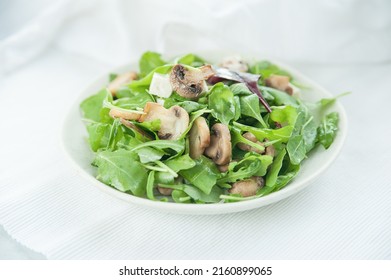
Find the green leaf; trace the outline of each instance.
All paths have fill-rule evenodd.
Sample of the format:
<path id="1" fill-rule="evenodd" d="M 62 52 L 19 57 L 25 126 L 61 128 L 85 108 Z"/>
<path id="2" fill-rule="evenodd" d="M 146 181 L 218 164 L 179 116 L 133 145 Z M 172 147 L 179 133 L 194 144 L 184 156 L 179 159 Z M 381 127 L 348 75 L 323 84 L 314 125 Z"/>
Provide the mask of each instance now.
<path id="1" fill-rule="evenodd" d="M 102 108 L 103 101 L 106 97 L 106 89 L 102 89 L 102 90 L 98 92 L 98 93 L 87 98 L 80 104 L 80 106 L 82 113 L 83 118 L 90 120 L 92 120 L 97 122 L 101 121 L 100 112 Z"/>
<path id="2" fill-rule="evenodd" d="M 297 117 L 298 116 L 297 109 L 289 105 L 287 106 L 274 107 L 272 113 L 271 111 L 270 117 L 273 121 L 277 122 L 284 126 L 289 125 L 295 125 Z"/>
<path id="3" fill-rule="evenodd" d="M 271 156 L 265 155 L 260 155 L 256 153 L 250 153 L 246 154 L 244 158 L 240 161 L 236 163 L 237 162 L 230 162 L 229 169 L 226 175 L 221 178 L 217 181 L 219 185 L 226 183 L 232 183 L 241 180 L 249 178 L 253 176 L 263 176 L 265 175 L 270 164 L 272 163 L 273 159 Z"/>
<path id="4" fill-rule="evenodd" d="M 268 61 L 259 61 L 250 66 L 249 71 L 251 73 L 256 74 L 260 74 L 263 79 L 265 79 L 269 77 L 274 74 L 275 75 L 283 75 L 292 78 L 292 77 L 288 72 L 284 70 L 279 68 L 277 65 L 273 64 Z"/>
<path id="5" fill-rule="evenodd" d="M 140 59 L 139 64 L 140 72 L 140 76 L 144 77 L 145 76 L 156 68 L 160 66 L 162 66 L 166 64 L 166 62 L 162 59 L 160 54 L 155 52 L 152 52 L 148 51 L 143 54 Z"/>
<path id="6" fill-rule="evenodd" d="M 278 175 L 280 171 L 282 166 L 283 160 L 286 154 L 286 150 L 284 149 L 280 151 L 274 160 L 266 177 L 266 186 L 270 188 L 274 187 L 276 183 Z"/>
<path id="7" fill-rule="evenodd" d="M 89 123 L 86 125 L 87 131 L 89 135 L 88 139 L 91 149 L 95 152 L 100 149 L 102 148 L 106 148 L 106 147 L 108 143 L 111 129 L 111 125 L 102 123 L 92 122 L 94 123 Z"/>
<path id="8" fill-rule="evenodd" d="M 257 143 L 255 143 L 242 136 L 241 132 L 238 128 L 234 127 L 232 127 L 230 128 L 231 136 L 231 142 L 233 147 L 234 147 L 239 143 L 243 143 L 252 147 L 258 150 L 263 151 L 264 151 L 265 147 Z"/>
<path id="9" fill-rule="evenodd" d="M 219 171 L 213 162 L 209 159 L 202 155 L 198 160 L 195 161 L 196 165 L 189 169 L 180 171 L 179 174 L 189 182 L 198 188 L 206 194 L 208 194 L 211 192 L 212 188 L 216 183 L 218 177 Z"/>
<path id="10" fill-rule="evenodd" d="M 203 65 L 205 64 L 205 60 L 194 54 L 190 53 L 191 54 L 187 54 L 175 60 L 177 61 L 173 62 L 176 64 L 181 64 L 190 66 L 194 67 L 198 67 Z"/>
<path id="11" fill-rule="evenodd" d="M 254 95 L 248 88 L 246 84 L 242 83 L 237 83 L 230 85 L 230 89 L 234 95 Z"/>
<path id="12" fill-rule="evenodd" d="M 147 179 L 146 192 L 147 198 L 151 200 L 156 200 L 153 193 L 155 177 L 155 171 L 150 171 Z"/>
<path id="13" fill-rule="evenodd" d="M 234 126 L 242 131 L 246 131 L 250 132 L 255 135 L 257 139 L 261 141 L 266 138 L 270 141 L 279 140 L 284 143 L 288 143 L 287 142 L 292 134 L 293 126 L 287 126 L 277 129 L 262 129 L 249 126 L 235 122 L 234 121 Z"/>
<path id="14" fill-rule="evenodd" d="M 235 116 L 233 120 L 236 121 L 241 117 L 241 107 L 240 100 L 239 96 L 234 96 L 234 100 L 235 112 Z"/>
<path id="15" fill-rule="evenodd" d="M 121 91 L 123 97 L 125 92 L 129 92 L 129 94 L 126 94 L 126 97 L 124 97 L 118 99 L 114 101 L 113 102 L 114 105 L 124 109 L 131 109 L 144 108 L 145 104 L 148 102 L 154 102 L 153 98 L 150 94 L 145 91 L 138 92 L 134 91 L 133 93 L 130 89 L 125 89 L 120 91 L 116 94 L 118 98 Z"/>
<path id="16" fill-rule="evenodd" d="M 177 141 L 169 140 L 154 140 L 148 142 L 142 143 L 133 148 L 131 151 L 135 151 L 142 148 L 147 147 L 152 147 L 160 149 L 169 149 L 174 151 L 179 154 L 183 152 L 185 147 L 185 141 L 183 140 L 175 140 Z"/>
<path id="17" fill-rule="evenodd" d="M 258 96 L 254 94 L 250 95 L 247 95 L 240 97 L 240 104 L 241 114 L 243 115 L 252 117 L 259 121 L 260 123 L 263 127 L 267 127 L 267 126 L 261 115 L 261 111 L 260 109 Z"/>
<path id="18" fill-rule="evenodd" d="M 179 101 L 179 102 L 171 98 L 168 98 L 165 100 L 164 107 L 168 109 L 175 105 L 177 105 L 181 107 L 186 110 L 189 114 L 196 111 L 206 108 L 208 106 L 205 104 L 201 104 L 197 102 L 191 101 Z"/>
<path id="19" fill-rule="evenodd" d="M 143 147 L 145 148 L 141 148 L 135 151 L 138 155 L 141 163 L 145 163 L 154 162 L 160 160 L 165 154 L 165 152 L 161 150 L 150 147 Z"/>
<path id="20" fill-rule="evenodd" d="M 228 86 L 227 86 L 222 83 L 216 83 L 210 91 L 208 103 L 209 107 L 212 111 L 212 115 L 222 123 L 228 125 L 231 120 L 235 118 L 235 110 L 233 94 L 230 90 Z"/>
<path id="21" fill-rule="evenodd" d="M 192 160 L 188 154 L 185 154 L 185 155 L 173 158 L 166 161 L 163 163 L 165 164 L 174 171 L 177 172 L 181 171 L 179 170 L 184 170 L 189 169 L 195 166 L 196 164 L 193 159 Z"/>
<path id="22" fill-rule="evenodd" d="M 156 68 L 147 75 L 141 79 L 132 81 L 131 83 L 127 85 L 130 89 L 135 90 L 140 90 L 140 88 L 142 88 L 149 87 L 151 83 L 153 76 L 154 73 L 167 74 L 172 69 L 173 65 L 168 64 L 166 65 L 160 66 Z"/>
<path id="23" fill-rule="evenodd" d="M 137 196 L 143 196 L 145 192 L 145 186 L 147 182 L 147 171 L 137 159 L 137 155 L 131 151 L 121 149 L 114 151 L 102 151 L 97 154 L 93 164 L 98 167 L 96 178 L 104 183 L 114 187 L 123 192 L 128 192 L 128 191 Z"/>
<path id="24" fill-rule="evenodd" d="M 262 93 L 266 93 L 271 95 L 272 97 L 273 95 L 273 101 L 274 105 L 280 106 L 283 105 L 290 105 L 293 107 L 297 107 L 299 104 L 297 100 L 292 96 L 291 96 L 287 93 L 276 89 L 264 86 L 259 86 L 259 89 L 260 87 Z"/>
<path id="25" fill-rule="evenodd" d="M 298 173 L 300 169 L 300 165 L 291 165 L 290 169 L 285 174 L 281 175 L 278 176 L 274 187 L 274 191 L 277 191 L 281 189 L 287 185 Z"/>
<path id="26" fill-rule="evenodd" d="M 184 191 L 180 190 L 173 190 L 171 195 L 173 199 L 176 203 L 190 203 L 191 197 L 187 195 Z"/>
<path id="27" fill-rule="evenodd" d="M 322 144 L 325 148 L 326 149 L 328 149 L 333 142 L 336 136 L 338 129 L 339 117 L 338 113 L 334 112 L 325 116 L 325 117 L 318 128 L 318 132 L 317 141 Z"/>
<path id="28" fill-rule="evenodd" d="M 303 137 L 302 135 L 295 135 L 290 138 L 287 144 L 286 148 L 290 158 L 291 162 L 291 163 L 296 165 L 301 163 L 300 162 L 306 157 L 306 148 Z"/>

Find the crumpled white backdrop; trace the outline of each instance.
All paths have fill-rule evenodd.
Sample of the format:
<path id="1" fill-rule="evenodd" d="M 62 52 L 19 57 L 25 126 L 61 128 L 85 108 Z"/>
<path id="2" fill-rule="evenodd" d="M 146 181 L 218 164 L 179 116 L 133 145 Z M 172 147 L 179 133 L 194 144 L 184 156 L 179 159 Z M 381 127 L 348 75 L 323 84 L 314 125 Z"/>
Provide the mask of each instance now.
<path id="1" fill-rule="evenodd" d="M 158 259 L 241 258 L 358 259 L 391 257 L 391 187 L 389 171 L 391 154 L 388 142 L 391 136 L 389 118 L 391 61 L 391 4 L 387 1 L 346 0 L 342 1 L 142 1 L 102 1 L 47 0 L 27 1 L 19 0 L 0 9 L 0 49 L 0 128 L 1 134 L 0 157 L 0 223 L 11 236 L 26 246 L 51 258 L 102 259 Z M 346 145 L 339 159 L 314 185 L 299 194 L 278 203 L 254 211 L 220 216 L 182 216 L 141 209 L 103 194 L 77 174 L 63 156 L 59 143 L 62 119 L 82 88 L 98 74 L 109 71 L 109 67 L 136 59 L 146 49 L 172 54 L 206 49 L 228 49 L 239 52 L 256 52 L 267 57 L 275 57 L 289 62 L 336 94 L 348 90 L 354 93 L 342 100 L 347 110 L 350 127 Z"/>

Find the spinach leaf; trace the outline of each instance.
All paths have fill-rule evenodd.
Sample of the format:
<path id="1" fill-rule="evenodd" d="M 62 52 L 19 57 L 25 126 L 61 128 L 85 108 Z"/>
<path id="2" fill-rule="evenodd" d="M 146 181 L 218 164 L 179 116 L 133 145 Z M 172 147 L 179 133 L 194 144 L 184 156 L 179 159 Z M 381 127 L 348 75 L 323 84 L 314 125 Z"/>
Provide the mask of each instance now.
<path id="1" fill-rule="evenodd" d="M 228 86 L 227 86 L 222 83 L 218 83 L 213 86 L 210 92 L 208 103 L 209 107 L 212 111 L 212 115 L 222 123 L 228 125 L 231 120 L 235 118 L 235 110 L 233 94 L 230 90 Z"/>
<path id="2" fill-rule="evenodd" d="M 339 117 L 338 113 L 334 112 L 325 116 L 317 131 L 318 131 L 317 141 L 322 144 L 325 148 L 326 149 L 328 149 L 334 140 L 336 136 L 338 129 Z"/>
<path id="3" fill-rule="evenodd" d="M 206 194 L 209 194 L 216 183 L 218 177 L 219 171 L 213 162 L 209 159 L 202 155 L 198 160 L 195 160 L 195 166 L 189 169 L 179 171 L 179 174 L 189 182 L 198 188 Z"/>
<path id="4" fill-rule="evenodd" d="M 83 118 L 94 121 L 98 122 L 101 120 L 100 111 L 101 111 L 103 102 L 106 97 L 107 92 L 106 89 L 102 89 L 102 90 L 98 92 L 98 93 L 87 98 L 80 104 L 80 106 L 82 113 Z"/>
<path id="5" fill-rule="evenodd" d="M 166 64 L 166 62 L 162 59 L 160 54 L 155 52 L 148 51 L 143 54 L 140 59 L 139 64 L 140 72 L 140 76 L 143 77 L 145 76 L 156 68 L 160 66 L 162 66 Z"/>
<path id="6" fill-rule="evenodd" d="M 252 95 L 241 96 L 240 99 L 240 104 L 241 114 L 243 115 L 252 117 L 259 121 L 262 126 L 266 128 L 267 126 L 261 115 L 261 111 L 260 109 L 258 96 L 254 94 L 250 94 Z"/>
<path id="7" fill-rule="evenodd" d="M 96 178 L 104 183 L 109 185 L 121 191 L 126 192 L 130 191 L 133 194 L 137 196 L 143 196 L 145 192 L 145 186 L 147 182 L 147 171 L 137 159 L 137 155 L 130 151 L 122 149 L 114 151 L 103 151 L 98 153 L 93 163 L 98 169 Z"/>

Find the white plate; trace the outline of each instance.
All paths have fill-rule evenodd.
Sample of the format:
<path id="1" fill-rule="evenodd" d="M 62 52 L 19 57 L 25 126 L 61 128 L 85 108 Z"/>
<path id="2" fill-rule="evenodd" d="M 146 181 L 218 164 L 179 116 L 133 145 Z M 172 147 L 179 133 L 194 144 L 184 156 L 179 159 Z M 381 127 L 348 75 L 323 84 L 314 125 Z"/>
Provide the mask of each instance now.
<path id="1" fill-rule="evenodd" d="M 279 201 L 296 193 L 308 186 L 326 170 L 332 163 L 340 152 L 346 136 L 347 128 L 347 120 L 345 112 L 339 101 L 335 103 L 330 110 L 338 112 L 340 116 L 339 127 L 339 131 L 334 142 L 328 150 L 318 147 L 310 153 L 310 157 L 303 162 L 299 173 L 296 178 L 281 190 L 263 197 L 251 200 L 233 203 L 201 204 L 182 204 L 154 201 L 133 196 L 119 191 L 102 183 L 95 178 L 96 169 L 91 164 L 94 155 L 90 149 L 86 140 L 87 134 L 85 127 L 81 120 L 79 108 L 80 102 L 87 97 L 95 93 L 107 83 L 108 78 L 108 74 L 106 74 L 96 80 L 88 86 L 85 90 L 81 91 L 79 98 L 69 112 L 64 121 L 62 133 L 62 142 L 65 152 L 74 164 L 80 174 L 91 181 L 99 189 L 115 197 L 143 207 L 153 208 L 162 211 L 184 214 L 219 214 L 243 211 L 261 207 Z M 304 91 L 301 98 L 308 101 L 316 101 L 322 98 L 333 97 L 330 93 L 319 85 L 289 66 L 270 60 L 274 63 L 280 66 L 291 73 L 298 81 L 310 87 L 311 91 Z M 221 60 L 226 54 L 211 52 L 199 54 L 203 57 L 212 62 Z M 137 63 L 131 63 L 112 70 L 111 73 L 122 72 L 128 70 L 138 70 Z M 253 56 L 243 57 L 248 61 L 253 61 Z"/>

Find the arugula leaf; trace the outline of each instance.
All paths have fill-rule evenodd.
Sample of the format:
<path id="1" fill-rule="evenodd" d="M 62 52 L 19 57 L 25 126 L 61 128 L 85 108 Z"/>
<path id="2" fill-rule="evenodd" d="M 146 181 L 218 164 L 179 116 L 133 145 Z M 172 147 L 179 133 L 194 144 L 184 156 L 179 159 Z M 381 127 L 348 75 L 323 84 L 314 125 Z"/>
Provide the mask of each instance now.
<path id="1" fill-rule="evenodd" d="M 166 161 L 164 163 L 175 172 L 179 172 L 180 170 L 184 170 L 189 169 L 195 166 L 196 164 L 193 159 L 192 160 L 188 154 L 185 154 L 185 155 L 173 158 Z"/>
<path id="2" fill-rule="evenodd" d="M 245 83 L 237 83 L 230 85 L 230 89 L 234 95 L 252 95 L 254 94 L 250 91 Z"/>
<path id="3" fill-rule="evenodd" d="M 181 107 L 186 110 L 189 114 L 196 111 L 206 108 L 208 106 L 205 104 L 201 104 L 197 102 L 191 101 L 179 101 L 179 102 L 171 98 L 169 98 L 165 100 L 164 107 L 168 109 L 175 105 L 177 105 Z"/>
<path id="4" fill-rule="evenodd" d="M 140 59 L 139 64 L 140 72 L 140 76 L 143 77 L 145 76 L 156 68 L 160 66 L 162 66 L 166 64 L 166 62 L 162 59 L 160 54 L 155 52 L 148 51 L 143 54 Z"/>
<path id="5" fill-rule="evenodd" d="M 274 104 L 279 106 L 282 105 L 290 105 L 293 107 L 297 107 L 299 104 L 297 100 L 292 96 L 291 96 L 287 93 L 276 89 L 264 86 L 259 86 L 263 93 L 267 93 L 266 92 L 272 96 L 273 96 L 273 100 Z"/>
<path id="6" fill-rule="evenodd" d="M 242 136 L 242 135 L 239 129 L 235 127 L 231 127 L 230 129 L 231 135 L 231 142 L 233 147 L 237 145 L 239 143 L 243 143 L 248 145 L 258 150 L 263 151 L 264 151 L 265 147 L 256 143 L 253 142 Z"/>
<path id="7" fill-rule="evenodd" d="M 261 112 L 259 104 L 259 100 L 257 96 L 258 95 L 250 94 L 252 95 L 248 95 L 240 97 L 240 102 L 241 114 L 243 115 L 252 117 L 259 121 L 262 126 L 266 128 L 267 127 L 268 127 L 261 115 Z"/>
<path id="8" fill-rule="evenodd" d="M 136 152 L 138 155 L 141 163 L 145 163 L 154 162 L 160 160 L 165 154 L 165 152 L 161 150 L 150 147 L 143 147 L 145 148 L 138 149 Z"/>
<path id="9" fill-rule="evenodd" d="M 102 151 L 97 154 L 93 163 L 98 169 L 96 178 L 104 183 L 109 185 L 123 192 L 128 192 L 128 191 L 137 196 L 143 196 L 145 193 L 145 186 L 147 182 L 147 171 L 137 159 L 137 155 L 130 151 L 122 149 L 114 151 Z"/>
<path id="10" fill-rule="evenodd" d="M 110 134 L 111 129 L 111 125 L 102 123 L 93 122 L 86 125 L 87 131 L 89 135 L 88 139 L 91 149 L 95 152 L 98 150 L 107 146 Z"/>
<path id="11" fill-rule="evenodd" d="M 270 113 L 270 119 L 274 121 L 279 123 L 284 126 L 289 125 L 295 125 L 298 116 L 297 109 L 291 106 L 287 105 L 287 106 L 274 107 L 272 113 Z"/>
<path id="12" fill-rule="evenodd" d="M 147 198 L 151 200 L 156 200 L 153 193 L 155 178 L 155 171 L 150 171 L 147 179 L 146 192 Z"/>
<path id="13" fill-rule="evenodd" d="M 255 135 L 257 139 L 261 141 L 266 138 L 270 141 L 276 140 L 280 140 L 281 142 L 285 143 L 290 140 L 289 139 L 292 133 L 293 127 L 294 126 L 287 126 L 277 129 L 262 129 L 250 126 L 245 125 L 240 123 L 234 122 L 234 126 L 242 131 L 246 131 L 250 132 Z"/>
<path id="14" fill-rule="evenodd" d="M 181 64 L 190 66 L 194 67 L 198 67 L 203 65 L 205 64 L 205 60 L 198 56 L 194 54 L 190 53 L 178 58 L 174 63 L 177 64 Z"/>
<path id="15" fill-rule="evenodd" d="M 300 169 L 300 165 L 291 165 L 289 170 L 285 174 L 281 175 L 278 176 L 276 182 L 274 186 L 274 191 L 277 191 L 281 189 L 287 185 L 298 173 Z"/>
<path id="16" fill-rule="evenodd" d="M 231 120 L 235 118 L 235 110 L 233 94 L 230 90 L 228 86 L 227 86 L 222 83 L 216 83 L 210 91 L 208 103 L 209 108 L 212 110 L 212 115 L 222 123 L 228 125 Z"/>
<path id="17" fill-rule="evenodd" d="M 165 64 L 167 65 L 160 66 L 156 68 L 147 75 L 141 79 L 132 81 L 131 83 L 127 85 L 130 89 L 135 90 L 140 90 L 140 88 L 142 88 L 149 87 L 151 83 L 153 76 L 154 73 L 167 74 L 172 69 L 173 65 L 169 64 Z"/>
<path id="18" fill-rule="evenodd" d="M 235 112 L 235 116 L 233 120 L 236 121 L 241 117 L 241 105 L 239 96 L 234 96 L 234 100 Z"/>
<path id="19" fill-rule="evenodd" d="M 120 99 L 113 101 L 113 105 L 126 109 L 131 109 L 144 108 L 145 104 L 148 102 L 154 102 L 153 98 L 150 94 L 145 91 L 132 91 L 129 89 L 125 89 L 123 90 L 118 92 L 116 96 Z M 122 93 L 126 92 L 130 92 L 125 96 L 127 97 L 124 97 L 119 98 L 119 94 L 121 92 L 123 96 L 124 94 Z"/>
<path id="20" fill-rule="evenodd" d="M 289 155 L 291 162 L 291 163 L 296 165 L 301 163 L 300 162 L 306 157 L 306 149 L 303 137 L 302 135 L 296 135 L 291 137 L 287 144 L 287 145 L 286 149 Z"/>
<path id="21" fill-rule="evenodd" d="M 175 140 L 177 141 L 171 140 L 153 140 L 151 141 L 142 143 L 131 149 L 133 150 L 130 151 L 135 151 L 142 148 L 147 147 L 152 147 L 160 149 L 167 149 L 175 151 L 177 154 L 181 154 L 184 151 L 185 147 L 185 141 L 183 140 Z"/>
<path id="22" fill-rule="evenodd" d="M 191 197 L 186 194 L 183 190 L 180 190 L 174 189 L 171 195 L 173 199 L 176 203 L 190 203 Z"/>
<path id="23" fill-rule="evenodd" d="M 279 68 L 278 66 L 273 64 L 268 61 L 260 61 L 250 66 L 249 71 L 250 72 L 254 74 L 260 74 L 263 79 L 265 79 L 269 77 L 274 74 L 275 75 L 283 75 L 292 78 L 292 77 L 288 72 L 284 70 Z"/>
<path id="24" fill-rule="evenodd" d="M 282 166 L 283 160 L 286 154 L 286 150 L 284 149 L 280 151 L 274 160 L 266 177 L 266 187 L 271 188 L 275 186 L 279 172 L 280 172 Z"/>
<path id="25" fill-rule="evenodd" d="M 338 129 L 339 117 L 338 113 L 334 112 L 325 116 L 325 117 L 322 122 L 318 128 L 318 132 L 317 141 L 322 144 L 325 148 L 326 149 L 328 149 L 334 140 L 336 136 Z"/>
<path id="26" fill-rule="evenodd" d="M 202 156 L 197 160 L 195 160 L 195 166 L 189 169 L 179 171 L 179 174 L 189 182 L 198 188 L 206 194 L 209 194 L 216 183 L 218 177 L 219 171 L 215 165 L 210 159 L 205 157 L 206 156 Z"/>
<path id="27" fill-rule="evenodd" d="M 240 161 L 236 163 L 237 162 L 230 162 L 229 169 L 226 175 L 221 178 L 217 181 L 219 185 L 227 183 L 232 183 L 241 180 L 249 178 L 252 176 L 263 176 L 265 175 L 270 164 L 272 163 L 273 159 L 271 156 L 265 155 L 258 155 L 260 154 L 250 152 L 246 154 L 244 158 Z"/>
<path id="28" fill-rule="evenodd" d="M 83 118 L 94 121 L 99 122 L 101 119 L 100 112 L 102 108 L 103 101 L 106 97 L 106 89 L 102 89 L 96 94 L 89 97 L 82 101 L 81 105 L 80 106 L 82 113 Z"/>

